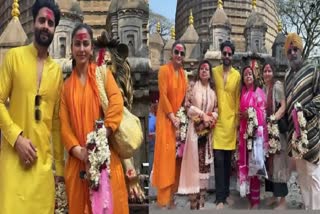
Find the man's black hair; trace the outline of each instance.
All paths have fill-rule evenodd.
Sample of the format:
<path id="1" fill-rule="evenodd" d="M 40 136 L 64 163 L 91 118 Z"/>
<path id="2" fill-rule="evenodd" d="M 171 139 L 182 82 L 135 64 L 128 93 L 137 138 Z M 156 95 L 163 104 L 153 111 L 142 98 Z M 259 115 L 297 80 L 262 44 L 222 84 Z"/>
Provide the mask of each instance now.
<path id="1" fill-rule="evenodd" d="M 227 40 L 223 42 L 220 44 L 220 51 L 223 52 L 224 47 L 230 47 L 232 51 L 232 55 L 234 55 L 235 50 L 235 46 L 234 45 L 230 40 Z"/>
<path id="2" fill-rule="evenodd" d="M 34 23 L 36 20 L 36 18 L 39 12 L 39 10 L 43 8 L 43 7 L 47 7 L 49 9 L 54 13 L 55 20 L 55 28 L 59 23 L 61 14 L 60 11 L 59 7 L 55 2 L 54 0 L 36 0 L 32 7 L 32 12 Z"/>

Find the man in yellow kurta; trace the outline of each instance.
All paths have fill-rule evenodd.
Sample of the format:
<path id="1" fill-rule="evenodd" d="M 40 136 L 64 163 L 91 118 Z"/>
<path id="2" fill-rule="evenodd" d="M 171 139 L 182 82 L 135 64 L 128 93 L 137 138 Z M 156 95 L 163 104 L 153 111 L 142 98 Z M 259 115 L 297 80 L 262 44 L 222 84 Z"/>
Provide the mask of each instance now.
<path id="1" fill-rule="evenodd" d="M 236 147 L 236 139 L 237 133 L 238 115 L 240 92 L 240 73 L 232 67 L 232 59 L 235 49 L 234 45 L 230 41 L 226 41 L 221 44 L 220 48 L 223 64 L 213 68 L 213 74 L 215 82 L 218 101 L 218 107 L 219 115 L 213 134 L 214 163 L 215 175 L 216 199 L 217 209 L 222 209 L 227 201 L 229 194 L 229 185 L 231 166 L 231 158 L 232 152 Z"/>
<path id="2" fill-rule="evenodd" d="M 12 49 L 8 51 L 0 69 L 0 128 L 2 133 L 1 140 L 0 171 L 0 214 L 53 214 L 55 203 L 54 175 L 52 169 L 53 161 L 55 161 L 56 176 L 63 176 L 63 147 L 60 142 L 59 105 L 60 90 L 62 86 L 62 73 L 60 68 L 48 55 L 48 48 L 52 40 L 55 29 L 59 22 L 60 14 L 58 6 L 52 1 L 41 1 L 37 0 L 33 6 L 34 24 L 34 42 L 30 45 Z M 6 108 L 5 103 L 10 97 L 10 106 Z"/>

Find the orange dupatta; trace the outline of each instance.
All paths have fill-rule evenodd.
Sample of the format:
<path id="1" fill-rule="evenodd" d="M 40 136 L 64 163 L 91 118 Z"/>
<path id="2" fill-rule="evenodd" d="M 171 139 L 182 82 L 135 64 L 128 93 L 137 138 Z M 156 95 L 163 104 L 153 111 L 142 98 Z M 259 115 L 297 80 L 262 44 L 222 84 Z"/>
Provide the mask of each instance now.
<path id="1" fill-rule="evenodd" d="M 65 82 L 62 94 L 60 114 L 62 140 L 68 152 L 76 145 L 85 146 L 86 140 L 86 135 L 94 129 L 94 123 L 100 116 L 100 103 L 98 91 L 96 84 L 95 74 L 96 64 L 90 64 L 88 70 L 86 84 L 82 85 L 78 77 L 76 70 L 73 71 L 69 79 Z M 80 180 L 79 172 L 85 169 L 85 164 L 71 155 L 69 155 L 65 172 L 65 177 L 67 193 L 69 205 L 69 214 L 91 213 L 88 183 L 84 180 Z M 129 213 L 128 208 L 128 201 L 124 175 L 121 163 L 117 154 L 113 150 L 110 146 L 111 154 L 111 184 L 114 207 L 115 211 L 120 214 L 124 214 Z M 123 100 L 119 89 L 111 73 L 107 72 L 106 90 L 109 101 L 108 111 L 104 112 L 105 118 L 105 123 L 106 127 L 110 127 L 113 131 L 118 127 L 122 118 Z"/>

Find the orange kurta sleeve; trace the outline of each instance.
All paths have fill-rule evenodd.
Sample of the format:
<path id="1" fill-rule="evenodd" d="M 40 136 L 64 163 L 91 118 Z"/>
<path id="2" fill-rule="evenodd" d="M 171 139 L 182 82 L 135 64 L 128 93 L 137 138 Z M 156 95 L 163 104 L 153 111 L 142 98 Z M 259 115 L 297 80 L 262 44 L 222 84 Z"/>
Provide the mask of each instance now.
<path id="1" fill-rule="evenodd" d="M 123 106 L 124 104 L 122 96 L 119 88 L 110 70 L 107 70 L 106 75 L 106 79 L 105 86 L 107 97 L 109 102 L 108 107 L 104 113 L 105 117 L 105 124 L 107 128 L 111 128 L 113 132 L 118 128 L 122 119 L 123 113 Z"/>
<path id="2" fill-rule="evenodd" d="M 161 65 L 159 72 L 158 77 L 159 93 L 161 98 L 162 96 L 162 99 L 160 99 L 159 105 L 161 105 L 161 107 L 165 113 L 166 114 L 173 112 L 173 110 L 170 102 L 167 96 L 168 90 L 168 83 L 167 78 L 168 80 L 168 75 L 169 67 L 166 65 L 162 66 Z"/>
<path id="3" fill-rule="evenodd" d="M 75 146 L 80 145 L 79 142 L 74 134 L 74 133 L 70 124 L 71 124 L 71 122 L 69 116 L 69 111 L 67 103 L 67 98 L 66 94 L 65 85 L 64 86 L 62 89 L 61 95 L 60 110 L 59 114 L 61 123 L 61 139 L 67 151 L 70 152 L 71 149 Z"/>

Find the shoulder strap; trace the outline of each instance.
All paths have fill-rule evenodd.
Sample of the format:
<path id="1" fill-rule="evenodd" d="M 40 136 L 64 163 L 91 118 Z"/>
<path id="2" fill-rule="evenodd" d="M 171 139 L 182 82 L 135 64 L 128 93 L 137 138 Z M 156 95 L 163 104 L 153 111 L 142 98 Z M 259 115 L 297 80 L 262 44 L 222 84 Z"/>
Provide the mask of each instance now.
<path id="1" fill-rule="evenodd" d="M 101 104 L 104 110 L 107 109 L 108 105 L 108 100 L 106 92 L 105 85 L 107 77 L 107 72 L 108 72 L 105 65 L 104 64 L 100 66 L 97 66 L 96 69 L 96 80 L 99 93 L 100 99 Z"/>

